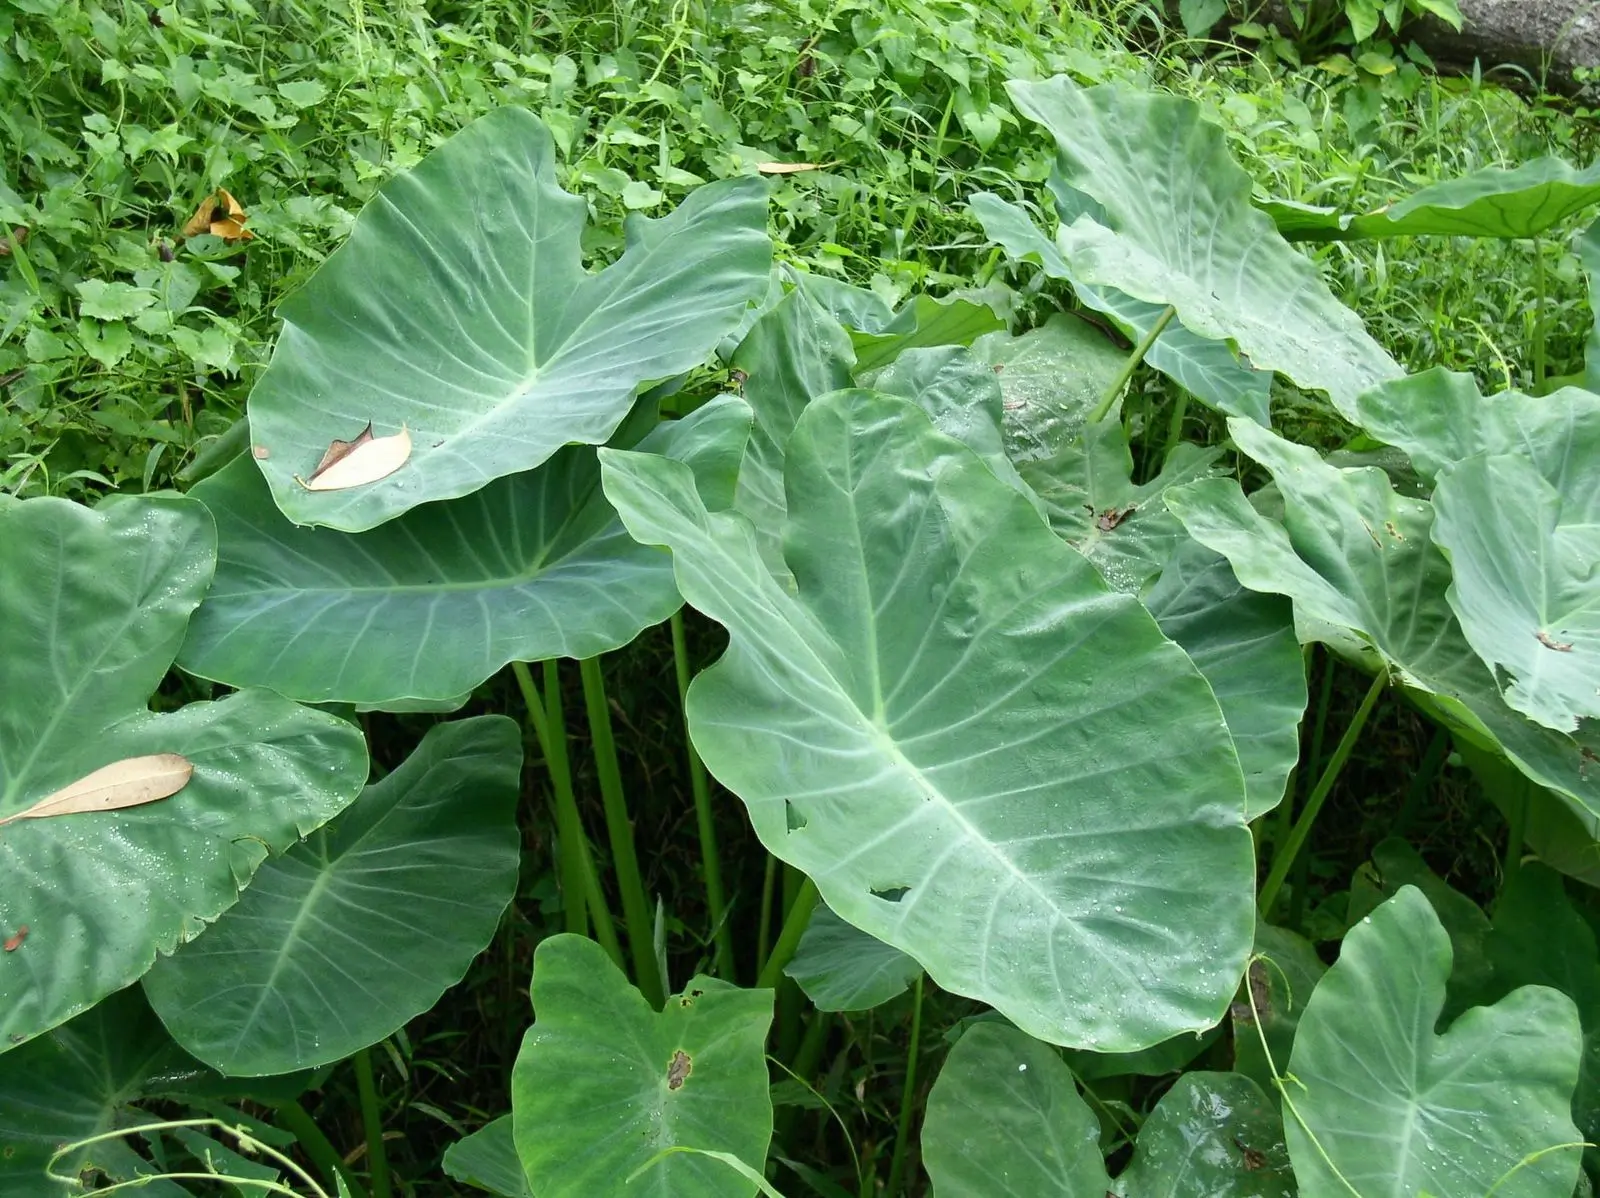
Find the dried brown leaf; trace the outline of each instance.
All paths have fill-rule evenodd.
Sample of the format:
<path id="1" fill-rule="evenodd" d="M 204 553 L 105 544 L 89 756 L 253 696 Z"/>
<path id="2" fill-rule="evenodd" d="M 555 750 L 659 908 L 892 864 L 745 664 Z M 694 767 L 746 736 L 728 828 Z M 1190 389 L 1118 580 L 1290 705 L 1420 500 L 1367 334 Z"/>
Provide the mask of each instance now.
<path id="1" fill-rule="evenodd" d="M 759 173 L 771 175 L 788 175 L 825 169 L 832 164 L 767 162 L 758 164 L 756 168 Z"/>
<path id="2" fill-rule="evenodd" d="M 183 236 L 187 238 L 199 235 L 208 231 L 215 211 L 217 207 L 217 199 L 215 195 L 210 195 L 204 199 L 194 214 L 181 230 Z"/>
<path id="3" fill-rule="evenodd" d="M 183 789 L 193 774 L 193 765 L 179 754 L 163 753 L 125 759 L 100 768 L 48 796 L 26 809 L 0 819 L 0 826 L 18 820 L 117 810 L 147 804 L 170 796 Z"/>
<path id="4" fill-rule="evenodd" d="M 384 478 L 398 470 L 411 457 L 412 443 L 408 430 L 403 426 L 399 433 L 390 436 L 373 438 L 370 425 L 351 442 L 333 441 L 309 479 L 295 478 L 302 486 L 311 491 L 335 491 L 366 485 Z"/>

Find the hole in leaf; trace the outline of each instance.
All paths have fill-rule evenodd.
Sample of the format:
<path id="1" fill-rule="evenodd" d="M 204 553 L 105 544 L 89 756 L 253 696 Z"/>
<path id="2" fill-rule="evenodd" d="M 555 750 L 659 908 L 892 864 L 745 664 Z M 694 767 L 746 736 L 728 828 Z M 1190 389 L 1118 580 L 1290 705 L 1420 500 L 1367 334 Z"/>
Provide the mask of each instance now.
<path id="1" fill-rule="evenodd" d="M 877 888 L 872 889 L 870 893 L 875 897 L 891 903 L 899 903 L 905 895 L 909 892 L 910 888 L 906 886 L 895 886 L 897 887 Z"/>
<path id="2" fill-rule="evenodd" d="M 791 833 L 805 828 L 808 821 L 802 812 L 789 800 L 785 800 L 786 830 Z"/>
<path id="3" fill-rule="evenodd" d="M 667 1073 L 667 1081 L 669 1090 L 674 1091 L 680 1089 L 692 1071 L 692 1062 L 690 1056 L 680 1049 L 675 1051 L 670 1061 Z"/>

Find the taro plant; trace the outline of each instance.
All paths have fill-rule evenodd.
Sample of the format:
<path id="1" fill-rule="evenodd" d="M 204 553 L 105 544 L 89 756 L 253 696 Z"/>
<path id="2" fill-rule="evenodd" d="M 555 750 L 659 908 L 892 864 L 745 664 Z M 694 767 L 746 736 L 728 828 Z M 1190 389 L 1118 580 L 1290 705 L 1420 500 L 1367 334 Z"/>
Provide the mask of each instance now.
<path id="1" fill-rule="evenodd" d="M 452 1180 L 505 1196 L 901 1194 L 1008 1195 L 1572 1195 L 1599 1130 L 1600 966 L 1584 887 L 1600 881 L 1598 396 L 1580 389 L 1483 397 L 1470 380 L 1436 371 L 1407 378 L 1253 200 L 1218 131 L 1183 100 L 1060 79 L 1011 85 L 1018 108 L 1056 140 L 1052 232 L 1024 204 L 977 195 L 972 211 L 1003 250 L 1055 277 L 1127 335 L 1127 349 L 1072 312 L 1014 334 L 978 304 L 918 298 L 905 305 L 772 264 L 759 179 L 710 184 L 659 220 L 637 219 L 614 262 L 584 262 L 583 202 L 556 186 L 551 133 L 519 109 L 485 116 L 379 191 L 344 245 L 286 306 L 279 348 L 249 400 L 249 446 L 184 496 L 0 505 L 2 917 L 16 928 L 0 960 L 0 1184 L 26 1194 L 221 1179 L 246 1192 L 392 1194 L 371 1051 L 433 1005 L 484 948 L 517 892 L 524 774 L 547 786 L 558 932 L 533 953 L 530 1018 L 501 1116 L 458 1141 L 440 1163 Z M 1344 891 L 1331 961 L 1302 933 L 1308 842 L 1382 701 L 1408 703 L 1456 753 L 1506 815 L 1504 885 L 1486 912 L 1387 839 Z M 647 879 L 613 724 L 622 707 L 599 659 L 665 622 L 670 630 L 707 921 L 700 949 L 684 954 Z M 882 1157 L 827 1171 L 791 1132 L 797 1091 L 812 1101 L 831 1023 L 889 1007 L 910 1013 L 902 1094 Z M 1434 192 L 1404 231 L 1521 235 L 1577 193 L 1538 171 Z M 342 1060 L 353 1062 L 368 1127 L 363 1169 L 342 1158 L 298 1101 Z M 1337 454 L 1283 435 L 1278 379 L 1327 396 L 1323 420 L 1366 438 Z M 561 658 L 576 658 L 604 834 L 591 840 L 565 708 Z M 1329 730 L 1326 690 L 1306 749 L 1307 657 L 1363 679 L 1348 726 Z M 391 771 L 366 779 L 360 726 L 385 711 L 428 729 Z M 767 855 L 758 898 L 728 887 L 717 832 L 745 819 Z M 1175 384 L 1164 445 L 1128 387 L 1147 362 Z M 727 636 L 719 658 L 693 677 L 684 605 Z M 539 762 L 524 766 L 521 730 L 493 705 L 505 670 Z M 230 1132 L 203 1112 L 244 1102 L 271 1117 Z M 1370 221 L 1295 225 L 1366 237 Z"/>

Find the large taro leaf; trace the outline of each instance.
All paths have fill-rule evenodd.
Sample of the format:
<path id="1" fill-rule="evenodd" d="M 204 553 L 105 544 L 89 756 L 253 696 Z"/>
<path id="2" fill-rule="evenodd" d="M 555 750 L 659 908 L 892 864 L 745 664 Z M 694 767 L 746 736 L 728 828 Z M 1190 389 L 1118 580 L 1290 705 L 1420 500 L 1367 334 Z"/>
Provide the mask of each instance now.
<path id="1" fill-rule="evenodd" d="M 1187 1072 L 1166 1092 L 1140 1128 L 1133 1157 L 1109 1192 L 1119 1198 L 1294 1198 L 1297 1192 L 1280 1119 L 1260 1086 L 1241 1073 Z"/>
<path id="2" fill-rule="evenodd" d="M 147 703 L 169 668 L 214 567 L 214 531 L 202 505 L 171 496 L 110 500 L 94 511 L 60 499 L 0 500 L 0 819 L 21 812 L 57 790 L 117 761 L 161 753 L 178 753 L 194 766 L 189 783 L 169 798 L 126 809 L 18 820 L 0 828 L 0 930 L 19 943 L 0 957 L 0 1052 L 49 1029 L 144 975 L 158 956 L 193 938 L 232 904 L 268 853 L 280 853 L 346 806 L 359 790 L 368 769 L 362 736 L 354 726 L 264 691 L 246 691 L 155 715 Z"/>
<path id="3" fill-rule="evenodd" d="M 1579 719 L 1600 717 L 1600 586 L 1595 586 L 1595 562 L 1600 559 L 1600 397 L 1571 387 L 1537 399 L 1511 391 L 1484 398 L 1471 377 L 1437 370 L 1377 389 L 1361 398 L 1362 415 L 1372 433 L 1407 451 L 1422 472 L 1437 479 L 1433 538 L 1451 559 L 1453 579 L 1448 598 L 1469 643 L 1496 675 L 1509 706 L 1552 728 L 1571 732 Z"/>
<path id="4" fill-rule="evenodd" d="M 1245 777 L 1247 818 L 1253 820 L 1277 805 L 1299 756 L 1299 724 L 1307 703 L 1305 664 L 1294 627 L 1292 605 L 1280 597 L 1248 590 L 1240 585 L 1226 559 L 1190 539 L 1184 539 L 1143 601 L 1166 635 L 1183 647 L 1210 684 L 1229 727 Z"/>
<path id="5" fill-rule="evenodd" d="M 152 1117 L 131 1106 L 155 1079 L 166 1073 L 193 1067 L 195 1063 L 175 1047 L 135 988 L 110 997 L 95 1008 L 5 1057 L 0 1067 L 0 1198 L 34 1198 L 83 1192 L 78 1187 L 44 1180 L 52 1155 L 64 1145 L 124 1127 L 150 1122 Z M 62 1158 L 53 1171 L 66 1176 L 102 1174 L 113 1182 L 158 1173 L 158 1169 L 121 1138 L 112 1138 Z M 152 1198 L 188 1198 L 189 1191 L 173 1182 L 157 1181 L 137 1191 Z"/>
<path id="6" fill-rule="evenodd" d="M 232 1077 L 277 1074 L 333 1062 L 386 1037 L 436 1002 L 490 940 L 516 889 L 521 841 L 515 822 L 521 763 L 520 729 L 504 716 L 484 716 L 433 726 L 405 762 L 365 791 L 343 814 L 288 853 L 263 865 L 239 903 L 202 936 L 148 973 L 143 982 L 152 1005 L 176 1040 L 195 1056 Z"/>
<path id="7" fill-rule="evenodd" d="M 991 368 L 997 376 L 1002 396 L 1004 449 L 1012 461 L 1019 464 L 1052 456 L 1080 435 L 1086 418 L 1121 369 L 1125 356 L 1097 329 L 1081 318 L 1057 312 L 1039 327 L 1017 336 L 1002 332 L 988 334 L 971 345 L 972 357 Z"/>
<path id="8" fill-rule="evenodd" d="M 1337 301 L 1312 264 L 1284 241 L 1269 218 L 1251 205 L 1251 180 L 1228 154 L 1222 129 L 1203 120 L 1199 104 L 1174 96 L 1136 91 L 1119 83 L 1082 89 L 1063 76 L 1043 82 L 1011 81 L 1006 87 L 1021 111 L 1051 131 L 1060 152 L 1058 168 L 1066 185 L 1087 195 L 1105 210 L 1104 224 L 1087 212 L 1057 231 L 1056 246 L 1078 282 L 1114 288 L 1141 301 L 1172 306 L 1189 331 L 1235 344 L 1258 369 L 1279 371 L 1304 388 L 1325 390 L 1341 414 L 1353 417 L 1355 397 L 1368 387 L 1401 374 L 1400 367 L 1368 336 L 1356 315 Z"/>
<path id="9" fill-rule="evenodd" d="M 1521 988 L 1491 1007 L 1472 1008 L 1436 1035 L 1451 964 L 1450 940 L 1420 890 L 1407 886 L 1349 931 L 1337 962 L 1321 980 L 1301 1019 L 1287 1071 L 1293 1077 L 1284 1092 L 1284 1117 L 1291 1156 L 1303 1198 L 1339 1195 L 1502 1195 L 1506 1198 L 1568 1198 L 1578 1178 L 1580 1140 L 1568 1109 L 1580 1066 L 1581 1032 L 1572 1000 L 1540 985 Z"/>
<path id="10" fill-rule="evenodd" d="M 738 476 L 735 507 L 752 521 L 764 561 L 775 577 L 788 578 L 782 555 L 781 534 L 786 506 L 783 482 L 783 465 L 788 441 L 801 412 L 814 397 L 851 386 L 854 357 L 849 336 L 837 320 L 811 299 L 809 291 L 798 287 L 756 321 L 732 358 L 732 367 L 745 375 L 742 391 L 753 416 L 746 454 Z"/>
<path id="11" fill-rule="evenodd" d="M 1593 392 L 1600 393 L 1600 220 L 1582 231 L 1573 243 L 1588 277 L 1590 302 L 1593 318 L 1585 348 L 1585 367 L 1582 378 L 1584 387 Z"/>
<path id="12" fill-rule="evenodd" d="M 1542 158 L 1513 169 L 1488 167 L 1463 176 L 1431 184 L 1372 213 L 1346 214 L 1330 209 L 1279 203 L 1265 205 L 1282 235 L 1290 239 L 1314 241 L 1374 239 L 1412 235 L 1440 235 L 1507 238 L 1533 238 L 1569 217 L 1600 202 L 1600 163 L 1579 171 L 1560 159 Z"/>
<path id="13" fill-rule="evenodd" d="M 767 286 L 770 261 L 762 182 L 754 177 L 713 183 L 695 191 L 675 212 L 659 220 L 631 218 L 623 257 L 596 275 L 580 262 L 585 202 L 559 189 L 552 136 L 529 111 L 507 107 L 477 120 L 381 189 L 360 215 L 348 240 L 281 309 L 284 324 L 273 359 L 248 399 L 252 439 L 268 456 L 258 462 L 278 505 L 293 522 L 364 532 L 420 504 L 467 495 L 494 479 L 537 467 L 568 443 L 605 443 L 622 420 L 640 386 L 698 366 Z M 408 431 L 414 448 L 408 461 L 386 478 L 346 490 L 309 492 L 294 476 L 309 477 L 332 441 L 353 439 L 371 421 L 376 436 Z"/>
<path id="14" fill-rule="evenodd" d="M 335 701 L 390 708 L 463 695 L 511 661 L 590 657 L 618 648 L 671 614 L 680 605 L 667 555 L 632 541 L 601 492 L 595 448 L 567 446 L 538 469 L 495 480 L 469 496 L 417 507 L 367 534 L 295 527 L 279 513 L 252 462 L 241 458 L 192 492 L 212 510 L 220 537 L 217 578 L 189 628 L 179 663 L 188 671 L 235 685 L 264 685 L 303 701 Z M 740 401 L 727 397 L 652 430 L 637 447 L 689 462 L 712 507 L 730 504 L 750 416 Z"/>
<path id="15" fill-rule="evenodd" d="M 1435 490 L 1433 539 L 1451 558 L 1453 581 L 1448 596 L 1466 638 L 1495 674 L 1507 704 L 1539 723 L 1561 731 L 1576 731 L 1580 719 L 1600 722 L 1600 429 L 1598 419 L 1565 446 L 1572 475 L 1586 480 L 1577 495 L 1553 487 L 1526 457 L 1512 454 L 1477 456 L 1447 470 Z"/>
<path id="16" fill-rule="evenodd" d="M 794 956 L 783 972 L 795 980 L 816 1008 L 826 1011 L 864 1011 L 878 1006 L 903 993 L 921 973 L 921 967 L 906 954 L 842 920 L 823 903 L 815 907 Z"/>
<path id="17" fill-rule="evenodd" d="M 998 1022 L 972 1025 L 953 1049 L 929 1095 L 922 1140 L 923 1159 L 938 1198 L 1109 1198 L 1286 1198 L 1294 1193 L 1280 1122 L 1258 1086 L 1238 1074 L 1198 1072 L 1185 1075 L 1163 1096 L 1140 1130 L 1132 1161 L 1113 1184 L 1101 1156 L 1099 1122 L 1077 1091 L 1072 1072 L 1053 1049 Z"/>
<path id="18" fill-rule="evenodd" d="M 1239 359 L 1224 341 L 1195 336 L 1180 320 L 1171 320 L 1147 350 L 1144 361 L 1178 383 L 1209 406 L 1230 415 L 1243 415 L 1268 425 L 1271 372 L 1255 370 Z M 971 198 L 970 206 L 988 238 L 1003 247 L 1012 258 L 1037 262 L 1049 277 L 1067 280 L 1085 306 L 1109 316 L 1132 339 L 1139 342 L 1155 327 L 1166 305 L 1138 300 L 1111 287 L 1095 286 L 1081 280 L 1054 241 L 1043 233 L 1024 209 L 993 194 L 981 193 Z"/>
<path id="19" fill-rule="evenodd" d="M 788 595 L 764 569 L 751 528 L 737 515 L 707 513 L 682 465 L 646 455 L 602 451 L 606 492 L 637 539 L 670 546 L 685 599 L 730 630 L 730 651 L 692 684 L 687 707 L 692 735 L 710 771 L 746 802 L 759 836 L 773 853 L 811 875 L 831 908 L 848 921 L 916 958 L 942 987 L 990 1002 L 1026 1030 L 1074 1046 L 1127 1052 L 1218 1021 L 1242 969 L 1250 938 L 1251 845 L 1243 824 L 1243 781 L 1218 707 L 1202 677 L 1133 598 L 1110 592 L 1089 563 L 1053 536 L 1027 500 L 905 400 L 849 390 L 811 403 L 788 446 L 785 554 L 799 591 Z"/>
<path id="20" fill-rule="evenodd" d="M 1444 595 L 1451 581 L 1449 564 L 1430 539 L 1434 510 L 1426 501 L 1398 496 L 1385 475 L 1376 468 L 1339 469 L 1312 452 L 1242 420 L 1233 419 L 1229 426 L 1236 444 L 1273 474 L 1285 508 L 1282 524 L 1261 515 L 1232 480 L 1208 479 L 1167 493 L 1166 502 L 1197 540 L 1227 557 L 1241 583 L 1254 590 L 1288 595 L 1294 601 L 1297 620 L 1312 634 L 1370 668 L 1387 667 L 1423 707 L 1467 739 L 1505 754 L 1530 778 L 1568 798 L 1591 824 L 1600 810 L 1600 730 L 1586 724 L 1571 736 L 1539 725 L 1504 705 L 1493 677 L 1467 643 Z"/>
<path id="21" fill-rule="evenodd" d="M 204 1109 L 245 1100 L 268 1104 L 291 1101 L 315 1080 L 310 1073 L 247 1083 L 225 1079 L 208 1070 L 174 1044 L 148 1006 L 139 987 L 129 987 L 7 1056 L 0 1070 L 0 1198 L 25 1198 L 84 1193 L 78 1185 L 46 1183 L 43 1175 L 50 1159 L 61 1146 L 108 1132 L 155 1122 L 160 1108 L 149 1104 L 168 1099 Z M 144 1138 L 110 1138 L 62 1158 L 53 1171 L 68 1176 L 101 1174 L 112 1182 L 159 1173 L 151 1161 L 133 1150 Z M 195 1154 L 208 1153 L 242 1170 L 243 1161 L 215 1141 L 187 1129 L 166 1132 Z M 162 1198 L 187 1198 L 191 1191 L 169 1181 L 140 1184 L 136 1192 Z"/>
<path id="22" fill-rule="evenodd" d="M 668 1148 L 681 1147 L 729 1153 L 759 1171 L 763 1167 L 772 1130 L 772 1110 L 763 1045 L 772 1019 L 773 991 L 740 990 L 715 979 L 696 977 L 656 1013 L 595 942 L 565 933 L 542 941 L 535 952 L 532 995 L 536 1021 L 526 1034 L 512 1077 L 513 1129 L 517 1150 L 534 1192 L 541 1198 L 583 1198 L 624 1193 L 656 1198 L 749 1198 L 753 1187 L 725 1165 L 700 1153 L 672 1153 L 630 1181 L 630 1177 Z"/>
<path id="23" fill-rule="evenodd" d="M 1104 420 L 1083 426 L 1080 436 L 1051 458 L 1027 462 L 1020 468 L 1021 477 L 1043 503 L 1052 530 L 1094 563 L 1111 587 L 1136 596 L 1156 577 L 1181 544 L 1189 539 L 1180 522 L 1165 508 L 1161 497 L 1169 490 L 1208 476 L 1223 452 L 1217 447 L 1204 448 L 1180 441 L 1155 477 L 1141 484 L 1133 483 L 1133 459 L 1118 408 L 1114 407 Z"/>
<path id="24" fill-rule="evenodd" d="M 1101 1153 L 1098 1121 L 1079 1095 L 1073 1075 L 1055 1050 L 1022 1032 L 997 1022 L 974 1023 L 953 1047 L 929 1094 L 921 1141 L 923 1162 L 938 1198 L 1104 1198 L 1111 1186 Z"/>

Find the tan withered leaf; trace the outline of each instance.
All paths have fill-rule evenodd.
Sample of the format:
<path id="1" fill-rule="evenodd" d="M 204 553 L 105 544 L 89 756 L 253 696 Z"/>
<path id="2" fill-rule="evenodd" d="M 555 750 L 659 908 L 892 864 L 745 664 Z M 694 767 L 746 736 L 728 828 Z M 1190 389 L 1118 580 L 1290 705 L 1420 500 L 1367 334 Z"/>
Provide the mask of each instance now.
<path id="1" fill-rule="evenodd" d="M 366 485 L 384 478 L 398 470 L 410 458 L 412 443 L 408 430 L 403 426 L 399 433 L 384 437 L 373 437 L 370 424 L 352 441 L 333 441 L 309 479 L 295 478 L 305 489 L 313 491 L 335 491 Z"/>
<path id="2" fill-rule="evenodd" d="M 193 765 L 179 754 L 163 753 L 125 759 L 100 768 L 21 811 L 0 819 L 0 826 L 18 820 L 97 812 L 135 807 L 166 798 L 183 789 L 193 774 Z"/>
<path id="3" fill-rule="evenodd" d="M 789 163 L 769 162 L 758 164 L 756 168 L 759 173 L 773 175 L 786 175 L 825 169 L 834 163 L 823 164 L 800 162 L 802 163 Z"/>
<path id="4" fill-rule="evenodd" d="M 182 229 L 183 237 L 193 237 L 207 232 L 228 241 L 253 240 L 253 234 L 243 227 L 248 218 L 243 208 L 231 193 L 224 189 L 219 189 L 214 194 L 207 197 Z M 217 215 L 219 207 L 223 210 L 221 217 Z"/>

